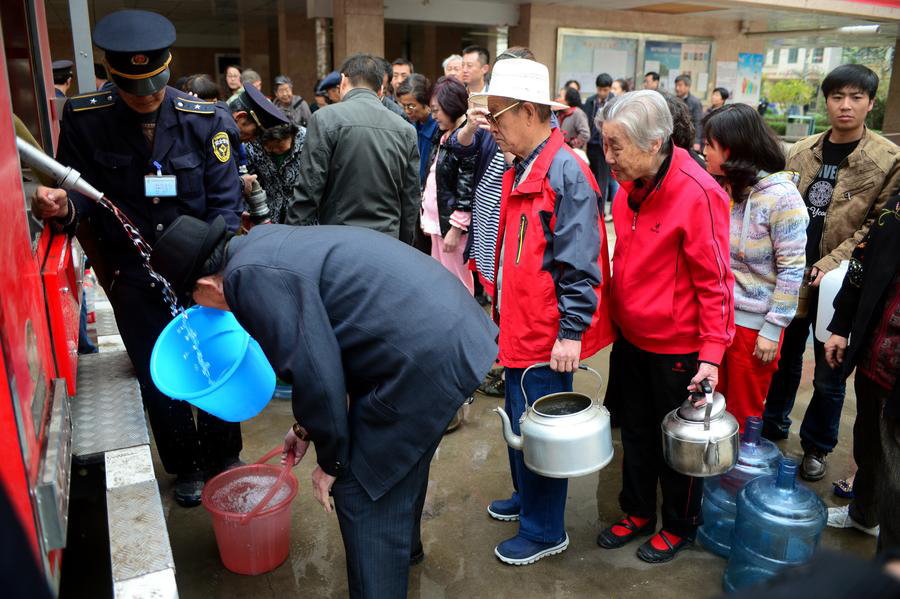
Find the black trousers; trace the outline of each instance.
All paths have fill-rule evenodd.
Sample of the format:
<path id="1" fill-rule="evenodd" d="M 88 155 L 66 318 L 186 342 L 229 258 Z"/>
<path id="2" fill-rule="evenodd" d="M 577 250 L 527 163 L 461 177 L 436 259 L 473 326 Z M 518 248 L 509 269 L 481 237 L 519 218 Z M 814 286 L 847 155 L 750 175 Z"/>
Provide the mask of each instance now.
<path id="1" fill-rule="evenodd" d="M 853 455 L 858 467 L 853 488 L 855 497 L 850 505 L 850 513 L 854 520 L 868 527 L 881 526 L 878 544 L 878 551 L 900 550 L 900 424 L 883 413 L 891 392 L 876 383 L 857 369 L 854 382 L 857 404 L 857 415 L 853 430 Z"/>
<path id="2" fill-rule="evenodd" d="M 607 199 L 607 192 L 611 175 L 609 167 L 606 162 L 602 144 L 589 144 L 585 147 L 592 173 L 594 174 L 601 193 L 599 209 L 601 214 L 605 214 L 605 206 Z M 611 207 L 612 198 L 608 198 Z"/>
<path id="3" fill-rule="evenodd" d="M 157 337 L 172 318 L 160 292 L 146 284 L 135 284 L 119 279 L 106 291 L 115 314 L 118 329 L 135 370 L 160 459 L 166 471 L 175 475 L 191 474 L 204 470 L 215 470 L 224 462 L 238 456 L 242 447 L 240 424 L 226 422 L 199 409 L 196 421 L 189 403 L 169 398 L 157 389 L 150 375 L 150 358 Z"/>
<path id="4" fill-rule="evenodd" d="M 331 488 L 345 549 L 349 588 L 349 596 L 353 599 L 399 599 L 407 596 L 410 555 L 418 538 L 431 460 L 440 440 L 439 438 L 411 469 L 409 473 L 384 495 L 373 501 L 351 471 L 339 477 Z"/>
<path id="5" fill-rule="evenodd" d="M 621 353 L 618 359 L 625 398 L 621 405 L 621 435 L 624 455 L 623 472 L 623 487 L 620 496 L 620 506 L 626 514 L 646 518 L 653 518 L 656 514 L 656 491 L 658 482 L 662 491 L 662 527 L 667 531 L 683 537 L 693 538 L 697 527 L 701 524 L 702 479 L 677 473 L 664 461 L 662 448 L 661 423 L 667 413 L 681 404 L 689 395 L 687 388 L 697 369 L 697 354 L 654 354 L 640 349 L 624 339 L 617 341 Z"/>

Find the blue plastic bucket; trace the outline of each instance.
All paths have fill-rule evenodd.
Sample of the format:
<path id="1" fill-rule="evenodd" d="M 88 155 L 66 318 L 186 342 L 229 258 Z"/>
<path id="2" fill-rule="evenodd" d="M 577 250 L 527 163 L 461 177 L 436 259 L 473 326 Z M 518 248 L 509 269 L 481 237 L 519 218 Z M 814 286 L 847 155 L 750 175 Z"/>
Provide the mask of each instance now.
<path id="1" fill-rule="evenodd" d="M 153 381 L 161 392 L 173 398 L 185 401 L 225 421 L 238 422 L 254 417 L 264 408 L 272 397 L 275 386 L 275 374 L 259 345 L 240 325 L 232 313 L 202 306 L 194 306 L 185 312 L 191 330 L 195 333 L 203 359 L 208 365 L 209 380 L 201 369 L 191 340 L 185 339 L 184 318 L 181 314 L 174 318 L 159 335 L 152 352 L 150 369 Z"/>

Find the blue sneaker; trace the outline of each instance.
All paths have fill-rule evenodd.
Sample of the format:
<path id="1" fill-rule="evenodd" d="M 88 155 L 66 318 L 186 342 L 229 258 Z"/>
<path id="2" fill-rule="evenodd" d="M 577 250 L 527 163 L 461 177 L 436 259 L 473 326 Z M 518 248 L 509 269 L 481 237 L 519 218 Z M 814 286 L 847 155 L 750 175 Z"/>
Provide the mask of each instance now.
<path id="1" fill-rule="evenodd" d="M 569 544 L 569 539 L 566 533 L 561 541 L 545 543 L 537 542 L 526 539 L 518 535 L 501 543 L 496 546 L 494 553 L 502 562 L 513 565 L 525 565 L 533 563 L 547 556 L 558 554 L 566 550 Z"/>
<path id="2" fill-rule="evenodd" d="M 515 521 L 519 520 L 520 504 L 517 498 L 495 500 L 488 506 L 487 511 L 492 518 L 502 521 Z"/>

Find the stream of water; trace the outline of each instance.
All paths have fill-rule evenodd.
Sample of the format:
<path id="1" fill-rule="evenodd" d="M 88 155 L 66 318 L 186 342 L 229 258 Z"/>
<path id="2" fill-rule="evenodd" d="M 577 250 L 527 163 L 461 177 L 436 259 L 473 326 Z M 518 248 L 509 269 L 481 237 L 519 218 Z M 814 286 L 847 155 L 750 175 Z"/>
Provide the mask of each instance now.
<path id="1" fill-rule="evenodd" d="M 182 321 L 176 331 L 184 336 L 185 341 L 191 345 L 191 351 L 183 354 L 184 360 L 190 360 L 192 353 L 195 360 L 194 370 L 202 373 L 209 385 L 214 383 L 210 373 L 210 363 L 205 361 L 200 347 L 198 335 L 190 325 L 188 315 L 178 302 L 177 297 L 166 279 L 152 268 L 150 263 L 151 249 L 138 230 L 126 215 L 104 195 L 98 202 L 113 214 L 121 224 L 126 234 L 132 242 L 142 258 L 143 265 L 149 275 L 159 286 L 160 290 L 173 318 L 181 315 Z"/>

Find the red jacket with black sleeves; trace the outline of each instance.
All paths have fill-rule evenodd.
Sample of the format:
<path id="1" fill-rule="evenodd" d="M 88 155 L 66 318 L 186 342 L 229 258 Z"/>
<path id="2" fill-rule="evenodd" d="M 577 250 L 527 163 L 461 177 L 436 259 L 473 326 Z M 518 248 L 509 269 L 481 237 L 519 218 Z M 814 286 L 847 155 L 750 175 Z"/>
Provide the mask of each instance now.
<path id="1" fill-rule="evenodd" d="M 582 340 L 581 359 L 589 357 L 613 341 L 615 336 L 609 316 L 609 261 L 605 229 L 598 208 L 599 189 L 587 164 L 580 160 L 565 143 L 559 129 L 553 129 L 548 142 L 514 189 L 515 169 L 509 169 L 504 176 L 495 266 L 499 270 L 502 247 L 503 261 L 500 280 L 499 315 L 495 308 L 494 317 L 499 326 L 499 362 L 506 367 L 523 368 L 549 360 L 556 338 Z"/>
<path id="2" fill-rule="evenodd" d="M 613 263 L 612 294 L 612 317 L 625 339 L 645 351 L 663 354 L 683 354 L 699 352 L 698 360 L 718 365 L 734 334 L 733 276 L 730 269 L 729 238 L 729 198 L 719 184 L 682 149 L 675 147 L 670 158 L 665 161 L 651 189 L 636 182 L 622 182 L 613 207 L 616 241 Z"/>

